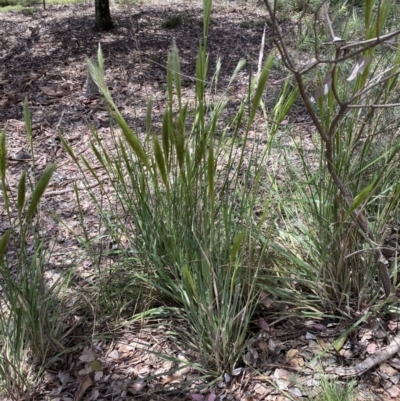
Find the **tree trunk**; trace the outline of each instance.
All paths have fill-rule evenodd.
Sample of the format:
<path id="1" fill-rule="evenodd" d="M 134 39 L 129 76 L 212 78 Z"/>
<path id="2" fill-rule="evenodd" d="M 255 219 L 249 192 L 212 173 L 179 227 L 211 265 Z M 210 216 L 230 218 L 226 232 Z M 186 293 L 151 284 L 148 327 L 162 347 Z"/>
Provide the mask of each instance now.
<path id="1" fill-rule="evenodd" d="M 95 24 L 94 29 L 100 31 L 104 31 L 109 30 L 113 28 L 113 24 L 111 20 L 111 18 L 109 6 L 109 0 L 95 0 Z"/>

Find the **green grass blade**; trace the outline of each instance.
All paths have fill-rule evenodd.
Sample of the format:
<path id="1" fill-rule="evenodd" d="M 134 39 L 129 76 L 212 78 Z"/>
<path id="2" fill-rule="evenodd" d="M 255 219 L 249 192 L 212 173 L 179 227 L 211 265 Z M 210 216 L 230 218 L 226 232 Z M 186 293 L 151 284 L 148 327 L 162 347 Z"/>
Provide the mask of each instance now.
<path id="1" fill-rule="evenodd" d="M 242 245 L 243 241 L 245 237 L 245 233 L 243 232 L 242 232 L 238 235 L 237 235 L 234 241 L 231 251 L 230 257 L 231 263 L 235 260 L 236 256 L 238 253 Z"/>
<path id="2" fill-rule="evenodd" d="M 360 207 L 362 203 L 366 201 L 366 199 L 370 196 L 376 185 L 376 180 L 373 181 L 373 182 L 360 191 L 358 195 L 355 198 L 346 215 L 344 220 L 350 216 L 354 211 Z"/>
<path id="3" fill-rule="evenodd" d="M 207 40 L 209 28 L 211 17 L 212 4 L 212 0 L 204 0 L 203 3 L 203 36 L 204 44 L 206 47 L 207 43 Z"/>
<path id="4" fill-rule="evenodd" d="M 11 230 L 8 230 L 1 236 L 0 241 L 0 266 L 4 256 L 7 246 L 8 242 L 11 232 Z"/>
<path id="5" fill-rule="evenodd" d="M 150 166 L 147 155 L 138 138 L 130 128 L 125 121 L 122 116 L 118 113 L 113 116 L 122 130 L 125 138 L 132 149 L 141 162 L 150 170 Z"/>
<path id="6" fill-rule="evenodd" d="M 28 106 L 28 101 L 27 97 L 25 97 L 23 107 L 23 115 L 25 124 L 25 128 L 28 138 L 30 146 L 30 149 L 33 150 L 32 137 L 32 131 L 31 118 Z"/>
<path id="7" fill-rule="evenodd" d="M 274 59 L 274 55 L 271 53 L 267 59 L 260 75 L 255 94 L 252 102 L 250 114 L 249 119 L 247 126 L 247 130 L 249 130 L 253 122 L 263 93 L 265 89 L 266 85 L 273 63 Z"/>
<path id="8" fill-rule="evenodd" d="M 7 153 L 5 135 L 5 131 L 1 131 L 0 134 L 0 176 L 1 180 L 3 183 L 3 191 L 5 190 L 5 186 L 4 185 L 6 177 L 6 166 L 7 162 L 6 161 Z"/>
<path id="9" fill-rule="evenodd" d="M 181 75 L 180 62 L 179 53 L 175 42 L 174 40 L 171 53 L 172 55 L 172 69 L 175 86 L 176 94 L 178 98 L 179 103 L 181 106 L 181 101 L 182 97 L 181 92 Z"/>
<path id="10" fill-rule="evenodd" d="M 26 224 L 29 224 L 36 210 L 42 196 L 47 187 L 54 172 L 56 168 L 56 164 L 48 165 L 38 181 L 35 187 L 33 192 L 31 201 L 28 208 L 25 220 Z"/>
<path id="11" fill-rule="evenodd" d="M 26 195 L 26 169 L 24 169 L 21 175 L 21 177 L 18 186 L 17 203 L 18 215 L 21 222 L 21 218 L 25 203 Z"/>
<path id="12" fill-rule="evenodd" d="M 154 152 L 154 156 L 161 175 L 161 177 L 167 191 L 168 196 L 169 194 L 169 187 L 168 176 L 165 162 L 160 144 L 158 139 L 155 135 L 153 139 Z"/>

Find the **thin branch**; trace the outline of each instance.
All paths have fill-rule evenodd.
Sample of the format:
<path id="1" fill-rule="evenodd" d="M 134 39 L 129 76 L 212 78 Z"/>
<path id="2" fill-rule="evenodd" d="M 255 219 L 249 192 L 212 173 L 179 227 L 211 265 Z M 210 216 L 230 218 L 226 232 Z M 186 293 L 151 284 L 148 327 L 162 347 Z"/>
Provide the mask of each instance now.
<path id="1" fill-rule="evenodd" d="M 378 109 L 381 108 L 387 108 L 400 107 L 400 103 L 390 103 L 388 104 L 376 104 L 360 105 L 354 104 L 356 105 L 349 105 L 346 107 L 355 109 L 366 108 Z"/>
<path id="2" fill-rule="evenodd" d="M 295 69 L 288 52 L 283 38 L 282 32 L 268 1 L 269 0 L 264 0 L 264 2 L 276 27 L 275 31 L 277 35 L 277 38 L 274 38 L 274 42 L 281 56 L 283 62 L 287 67 L 293 74 L 298 84 L 299 90 L 304 102 L 308 112 L 320 136 L 325 140 L 327 140 L 327 138 L 323 128 L 317 116 L 314 111 L 310 101 L 306 92 L 302 77 L 302 75 Z"/>

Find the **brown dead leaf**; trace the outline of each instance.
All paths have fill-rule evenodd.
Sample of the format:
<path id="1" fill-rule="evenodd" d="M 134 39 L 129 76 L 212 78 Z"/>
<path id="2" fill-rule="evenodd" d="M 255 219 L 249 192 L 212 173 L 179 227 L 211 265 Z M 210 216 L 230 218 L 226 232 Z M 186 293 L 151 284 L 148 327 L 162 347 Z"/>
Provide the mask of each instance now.
<path id="1" fill-rule="evenodd" d="M 85 348 L 81 356 L 79 356 L 79 360 L 83 362 L 87 362 L 87 363 L 91 362 L 95 360 L 95 355 L 93 351 L 90 348 L 86 347 Z"/>
<path id="2" fill-rule="evenodd" d="M 80 384 L 74 398 L 74 401 L 80 401 L 82 397 L 85 392 L 93 383 L 88 374 L 83 380 L 81 380 Z"/>
<path id="3" fill-rule="evenodd" d="M 398 398 L 400 394 L 400 388 L 396 385 L 395 385 L 388 388 L 386 390 L 392 398 L 398 399 Z"/>
<path id="4" fill-rule="evenodd" d="M 258 321 L 259 326 L 263 331 L 268 332 L 270 331 L 269 325 L 268 324 L 264 318 L 259 318 L 259 323 Z"/>
<path id="5" fill-rule="evenodd" d="M 136 393 L 142 392 L 146 385 L 146 384 L 145 380 L 142 378 L 138 378 L 132 383 L 130 387 L 133 391 L 134 395 Z M 203 400 L 199 400 L 197 401 L 201 401 Z"/>
<path id="6" fill-rule="evenodd" d="M 264 352 L 269 350 L 268 344 L 266 340 L 262 339 L 260 339 L 258 343 L 258 346 L 262 352 L 263 350 Z"/>
<path id="7" fill-rule="evenodd" d="M 400 370 L 400 358 L 393 358 L 389 363 L 395 368 L 399 370 Z"/>
<path id="8" fill-rule="evenodd" d="M 332 75 L 333 69 L 330 69 L 326 74 L 322 85 L 315 89 L 313 95 L 310 99 L 311 102 L 314 103 L 320 99 L 322 97 L 327 95 L 332 85 Z"/>
<path id="9" fill-rule="evenodd" d="M 304 360 L 297 349 L 291 349 L 287 351 L 286 356 L 285 358 L 287 363 L 291 366 L 296 367 L 300 367 L 304 366 L 305 363 Z"/>
<path id="10" fill-rule="evenodd" d="M 49 96 L 62 96 L 52 88 L 44 86 L 39 87 L 41 91 L 42 91 Z"/>
<path id="11" fill-rule="evenodd" d="M 101 380 L 103 376 L 103 371 L 96 371 L 94 374 L 94 381 L 97 382 Z"/>
<path id="12" fill-rule="evenodd" d="M 290 379 L 290 374 L 287 370 L 277 368 L 279 369 L 276 369 L 273 375 L 273 377 L 279 389 L 284 390 L 288 389 L 290 382 L 289 377 Z"/>
<path id="13" fill-rule="evenodd" d="M 368 344 L 368 345 L 366 349 L 367 353 L 371 354 L 375 353 L 375 352 L 377 348 L 377 344 L 375 343 L 372 343 Z"/>
<path id="14" fill-rule="evenodd" d="M 386 363 L 384 363 L 379 366 L 379 370 L 380 372 L 385 374 L 389 377 L 396 376 L 398 373 L 398 371 L 388 364 Z"/>
<path id="15" fill-rule="evenodd" d="M 169 376 L 168 376 L 162 381 L 162 385 L 163 387 L 169 384 L 174 383 L 178 383 L 183 379 L 178 375 L 174 375 L 176 374 Z"/>
<path id="16" fill-rule="evenodd" d="M 258 397 L 259 395 L 260 399 L 262 399 L 271 393 L 271 389 L 266 386 L 266 385 L 260 383 L 256 383 L 254 387 L 254 391 Z"/>
<path id="17" fill-rule="evenodd" d="M 84 376 L 89 374 L 93 372 L 93 370 L 90 365 L 85 366 L 83 369 L 82 369 L 78 371 L 78 375 L 80 376 Z"/>
<path id="18" fill-rule="evenodd" d="M 358 74 L 362 74 L 363 73 L 365 69 L 371 61 L 372 60 L 372 56 L 363 57 L 362 55 L 359 55 L 356 62 L 353 66 L 350 76 L 347 79 L 348 82 L 352 81 L 356 78 Z"/>

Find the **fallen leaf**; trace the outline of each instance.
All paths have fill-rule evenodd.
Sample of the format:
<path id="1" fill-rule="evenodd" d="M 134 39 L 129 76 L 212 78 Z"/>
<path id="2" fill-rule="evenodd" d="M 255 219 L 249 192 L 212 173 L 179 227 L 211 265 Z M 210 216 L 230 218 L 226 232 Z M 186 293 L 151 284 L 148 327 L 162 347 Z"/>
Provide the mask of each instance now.
<path id="1" fill-rule="evenodd" d="M 362 74 L 363 73 L 365 69 L 371 61 L 372 60 L 372 56 L 363 57 L 362 55 L 359 55 L 355 64 L 354 64 L 350 75 L 347 79 L 349 82 L 354 80 L 358 74 Z"/>
<path id="2" fill-rule="evenodd" d="M 78 388 L 74 398 L 74 401 L 80 401 L 80 400 L 87 389 L 93 384 L 91 378 L 87 375 L 81 382 Z"/>
<path id="3" fill-rule="evenodd" d="M 295 387 L 288 389 L 288 392 L 292 395 L 296 397 L 303 397 L 303 393 L 296 387 Z"/>
<path id="4" fill-rule="evenodd" d="M 200 394 L 190 394 L 190 395 L 194 401 L 203 401 L 205 397 L 204 395 Z"/>
<path id="5" fill-rule="evenodd" d="M 96 381 L 96 382 L 100 380 L 101 380 L 101 379 L 103 376 L 103 371 L 96 371 L 94 375 L 94 381 Z"/>
<path id="6" fill-rule="evenodd" d="M 330 69 L 326 74 L 322 85 L 321 86 L 316 88 L 314 92 L 312 97 L 310 99 L 311 102 L 314 103 L 320 99 L 322 97 L 328 94 L 330 89 L 332 85 L 332 75 L 333 69 Z"/>
<path id="7" fill-rule="evenodd" d="M 94 352 L 90 349 L 84 349 L 83 353 L 80 357 L 79 355 L 79 360 L 83 362 L 91 362 L 95 360 L 95 356 Z"/>
<path id="8" fill-rule="evenodd" d="M 215 401 L 216 397 L 215 393 L 211 393 L 207 395 L 205 399 L 205 401 Z"/>
<path id="9" fill-rule="evenodd" d="M 375 352 L 377 348 L 377 344 L 375 343 L 371 343 L 367 346 L 366 351 L 370 354 L 371 354 Z"/>
<path id="10" fill-rule="evenodd" d="M 269 349 L 267 341 L 263 339 L 261 339 L 258 343 L 258 348 L 259 346 L 260 350 L 264 351 L 268 351 Z"/>
<path id="11" fill-rule="evenodd" d="M 327 327 L 325 325 L 321 324 L 317 323 L 319 324 L 314 324 L 313 327 L 315 330 L 323 331 L 327 329 Z"/>
<path id="12" fill-rule="evenodd" d="M 283 369 L 276 369 L 273 375 L 273 376 L 278 387 L 282 390 L 286 390 L 288 387 L 290 383 L 289 378 L 289 373 L 287 370 Z"/>
<path id="13" fill-rule="evenodd" d="M 101 371 L 103 368 L 101 362 L 97 359 L 96 359 L 91 362 L 91 367 L 93 370 L 94 371 Z"/>
<path id="14" fill-rule="evenodd" d="M 287 351 L 286 356 L 285 358 L 287 363 L 291 366 L 296 367 L 300 367 L 304 366 L 305 363 L 304 360 L 297 349 L 291 349 Z"/>
<path id="15" fill-rule="evenodd" d="M 62 385 L 64 386 L 68 383 L 75 381 L 73 377 L 72 377 L 67 373 L 60 372 L 58 373 L 58 377 L 60 380 Z"/>
<path id="16" fill-rule="evenodd" d="M 49 87 L 43 86 L 39 88 L 46 94 L 50 96 L 59 96 L 59 94 L 51 88 Z"/>
<path id="17" fill-rule="evenodd" d="M 400 359 L 398 358 L 394 358 L 388 363 L 391 363 L 389 364 L 395 368 L 400 370 Z"/>
<path id="18" fill-rule="evenodd" d="M 264 318 L 259 318 L 259 319 L 258 323 L 260 327 L 263 331 L 268 332 L 270 331 L 270 328 L 268 324 L 265 320 Z"/>
<path id="19" fill-rule="evenodd" d="M 385 389 L 386 393 L 387 391 L 391 397 L 392 398 L 398 399 L 399 393 L 400 395 L 400 390 L 398 386 L 392 386 L 389 388 Z"/>
<path id="20" fill-rule="evenodd" d="M 378 367 L 380 368 L 378 368 L 380 372 L 385 374 L 390 377 L 395 376 L 398 374 L 397 370 L 392 367 L 388 364 L 387 363 L 383 363 L 383 364 Z"/>
<path id="21" fill-rule="evenodd" d="M 253 390 L 260 398 L 261 399 L 265 397 L 269 394 L 271 393 L 271 389 L 262 384 L 258 383 L 254 386 L 254 390 Z"/>

